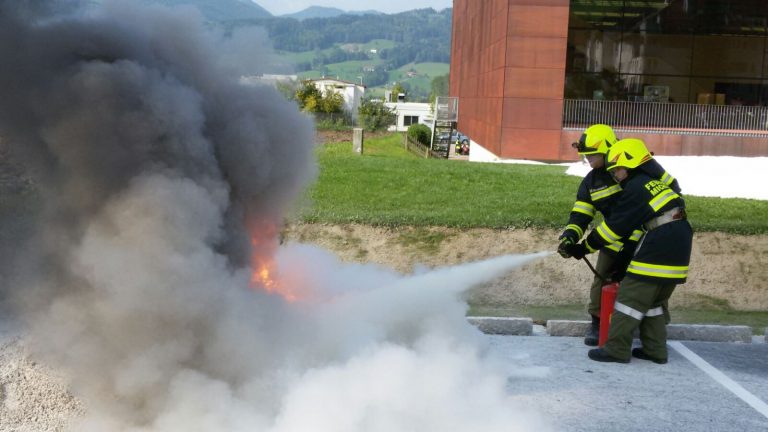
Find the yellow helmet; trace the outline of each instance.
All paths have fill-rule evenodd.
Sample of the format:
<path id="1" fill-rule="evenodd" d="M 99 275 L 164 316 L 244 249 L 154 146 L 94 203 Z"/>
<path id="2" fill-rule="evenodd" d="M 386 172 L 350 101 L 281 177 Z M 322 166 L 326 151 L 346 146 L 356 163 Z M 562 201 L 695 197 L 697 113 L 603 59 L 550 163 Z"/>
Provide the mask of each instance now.
<path id="1" fill-rule="evenodd" d="M 641 140 L 633 138 L 627 138 L 617 142 L 609 149 L 606 159 L 606 170 L 612 170 L 619 167 L 631 169 L 636 168 L 647 161 L 652 159 L 652 155 Z"/>
<path id="2" fill-rule="evenodd" d="M 574 142 L 571 146 L 577 149 L 579 155 L 600 154 L 607 154 L 612 145 L 616 143 L 617 139 L 611 127 L 603 124 L 596 124 L 587 128 L 581 136 L 578 142 Z"/>

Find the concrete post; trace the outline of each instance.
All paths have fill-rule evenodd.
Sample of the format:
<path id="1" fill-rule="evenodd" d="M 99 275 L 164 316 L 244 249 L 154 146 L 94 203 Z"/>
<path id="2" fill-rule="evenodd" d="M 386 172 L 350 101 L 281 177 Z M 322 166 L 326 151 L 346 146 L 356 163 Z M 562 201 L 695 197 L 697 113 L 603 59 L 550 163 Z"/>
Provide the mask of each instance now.
<path id="1" fill-rule="evenodd" d="M 353 151 L 358 154 L 363 155 L 363 148 L 364 136 L 362 128 L 353 128 Z"/>

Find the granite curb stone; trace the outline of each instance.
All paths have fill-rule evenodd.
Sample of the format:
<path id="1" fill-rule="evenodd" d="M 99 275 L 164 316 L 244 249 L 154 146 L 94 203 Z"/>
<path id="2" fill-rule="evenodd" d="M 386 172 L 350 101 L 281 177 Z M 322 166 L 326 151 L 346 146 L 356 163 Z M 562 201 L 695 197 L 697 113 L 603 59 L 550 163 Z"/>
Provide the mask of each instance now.
<path id="1" fill-rule="evenodd" d="M 733 326 L 719 325 L 687 324 L 669 324 L 667 328 L 668 340 L 685 340 L 715 342 L 735 342 L 752 343 L 752 327 L 737 325 Z M 484 333 L 499 335 L 532 335 L 532 318 L 484 317 L 467 317 L 468 321 Z M 548 320 L 546 324 L 546 331 L 549 336 L 583 337 L 591 321 L 565 320 Z M 768 342 L 768 327 L 763 338 Z"/>
<path id="2" fill-rule="evenodd" d="M 485 334 L 504 335 L 509 335 L 528 336 L 532 334 L 533 326 L 533 322 L 531 318 L 490 317 L 467 317 L 468 321 L 475 326 Z"/>
<path id="3" fill-rule="evenodd" d="M 669 324 L 667 327 L 667 336 L 668 340 L 685 340 L 719 342 L 737 342 L 752 343 L 752 331 L 750 327 L 744 326 L 707 325 L 695 324 Z M 590 322 L 586 321 L 547 320 L 547 329 L 550 336 L 560 336 L 583 337 Z"/>
<path id="4" fill-rule="evenodd" d="M 686 340 L 716 342 L 737 342 L 752 343 L 752 330 L 750 326 L 736 325 L 732 326 L 720 325 L 704 325 L 698 324 L 694 325 L 686 324 L 668 324 L 667 331 L 669 340 Z"/>

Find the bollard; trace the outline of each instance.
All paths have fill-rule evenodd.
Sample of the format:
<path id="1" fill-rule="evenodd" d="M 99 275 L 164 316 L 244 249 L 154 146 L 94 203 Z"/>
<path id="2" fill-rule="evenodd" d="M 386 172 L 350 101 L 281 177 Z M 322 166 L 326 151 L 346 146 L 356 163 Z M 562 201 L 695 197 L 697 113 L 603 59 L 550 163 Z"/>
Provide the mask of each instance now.
<path id="1" fill-rule="evenodd" d="M 364 134 L 362 128 L 353 128 L 353 151 L 357 154 L 363 155 L 363 150 Z"/>
<path id="2" fill-rule="evenodd" d="M 608 339 L 608 334 L 610 326 L 610 321 L 614 310 L 614 306 L 617 296 L 619 284 L 618 282 L 611 282 L 602 286 L 601 299 L 600 322 L 598 346 L 602 347 Z"/>

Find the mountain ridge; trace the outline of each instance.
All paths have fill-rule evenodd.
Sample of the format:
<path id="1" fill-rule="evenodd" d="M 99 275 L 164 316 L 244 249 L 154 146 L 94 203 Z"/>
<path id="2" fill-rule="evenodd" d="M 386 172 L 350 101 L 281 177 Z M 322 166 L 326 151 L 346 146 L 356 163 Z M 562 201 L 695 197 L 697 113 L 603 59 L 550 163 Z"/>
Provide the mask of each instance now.
<path id="1" fill-rule="evenodd" d="M 191 6 L 196 7 L 207 20 L 217 22 L 244 19 L 270 18 L 274 16 L 267 10 L 253 1 L 247 0 L 140 0 L 146 4 L 158 4 L 171 7 L 180 6 Z"/>
<path id="2" fill-rule="evenodd" d="M 374 10 L 352 11 L 346 11 L 338 8 L 330 7 L 316 6 L 312 5 L 298 12 L 277 16 L 283 18 L 292 18 L 300 20 L 315 18 L 331 18 L 343 15 L 365 15 L 369 14 L 378 15 L 384 13 Z"/>

